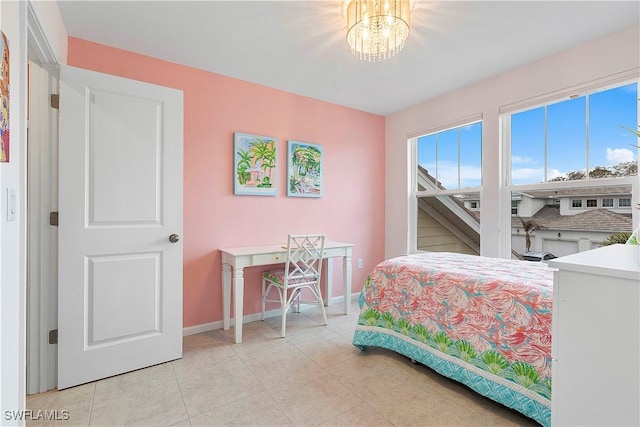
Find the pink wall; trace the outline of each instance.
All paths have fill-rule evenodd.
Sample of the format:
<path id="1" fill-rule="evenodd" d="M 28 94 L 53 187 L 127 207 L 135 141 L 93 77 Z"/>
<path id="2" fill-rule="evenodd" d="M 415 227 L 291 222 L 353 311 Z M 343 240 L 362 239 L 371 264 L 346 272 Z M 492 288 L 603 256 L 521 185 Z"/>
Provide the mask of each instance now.
<path id="1" fill-rule="evenodd" d="M 330 240 L 353 243 L 353 293 L 360 290 L 368 273 L 384 255 L 384 117 L 374 115 L 282 91 L 69 37 L 68 65 L 180 89 L 184 95 L 184 327 L 222 320 L 220 248 L 286 242 L 287 233 L 324 232 Z M 237 131 L 278 138 L 279 182 L 277 197 L 233 196 L 233 133 Z M 316 199 L 286 197 L 286 144 L 289 139 L 320 144 L 325 148 L 324 197 Z M 257 267 L 245 270 L 245 315 L 260 311 L 259 275 L 263 268 Z M 342 295 L 340 261 L 335 261 L 334 295 Z M 358 258 L 364 259 L 364 269 L 357 269 Z"/>

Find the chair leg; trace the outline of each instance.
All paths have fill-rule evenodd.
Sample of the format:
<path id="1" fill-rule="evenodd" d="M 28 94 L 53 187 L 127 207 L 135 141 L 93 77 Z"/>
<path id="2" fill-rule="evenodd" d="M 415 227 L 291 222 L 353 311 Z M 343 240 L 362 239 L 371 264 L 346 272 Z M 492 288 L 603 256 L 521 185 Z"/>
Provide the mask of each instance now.
<path id="1" fill-rule="evenodd" d="M 300 303 L 302 290 L 300 288 L 296 290 L 297 294 L 296 299 L 296 312 L 299 313 L 300 313 Z"/>
<path id="2" fill-rule="evenodd" d="M 323 315 L 324 325 L 328 325 L 327 317 L 326 316 L 326 312 L 324 307 L 324 303 L 321 299 L 320 305 L 322 312 Z"/>
<path id="3" fill-rule="evenodd" d="M 296 313 L 300 313 L 300 298 L 301 290 L 300 288 L 297 288 L 293 289 L 292 294 L 290 298 L 290 305 L 293 306 L 295 305 L 294 312 Z"/>
<path id="4" fill-rule="evenodd" d="M 323 300 L 319 284 L 315 284 L 309 287 L 316 299 L 316 302 L 320 307 L 323 315 L 324 325 L 327 325 L 328 323 L 324 306 L 324 300 Z"/>
<path id="5" fill-rule="evenodd" d="M 285 339 L 286 319 L 288 309 L 287 304 L 287 290 L 278 288 L 279 292 L 280 292 L 281 306 L 282 311 L 281 330 L 281 337 Z"/>

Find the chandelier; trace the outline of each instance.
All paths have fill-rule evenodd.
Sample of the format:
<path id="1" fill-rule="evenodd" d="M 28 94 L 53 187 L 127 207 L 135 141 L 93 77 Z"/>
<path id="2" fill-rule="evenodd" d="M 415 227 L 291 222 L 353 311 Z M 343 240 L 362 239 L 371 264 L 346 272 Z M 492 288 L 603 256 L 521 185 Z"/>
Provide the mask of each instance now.
<path id="1" fill-rule="evenodd" d="M 391 57 L 401 51 L 409 34 L 410 0 L 350 0 L 347 6 L 346 14 L 347 18 L 347 41 L 353 52 L 360 59 L 371 61 L 380 61 Z"/>

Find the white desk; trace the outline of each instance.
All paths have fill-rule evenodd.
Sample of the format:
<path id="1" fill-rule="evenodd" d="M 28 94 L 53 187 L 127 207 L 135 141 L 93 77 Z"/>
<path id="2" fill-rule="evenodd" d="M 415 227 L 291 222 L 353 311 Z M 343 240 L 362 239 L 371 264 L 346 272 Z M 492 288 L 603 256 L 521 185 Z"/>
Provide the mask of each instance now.
<path id="1" fill-rule="evenodd" d="M 227 331 L 230 327 L 231 292 L 233 283 L 235 330 L 235 343 L 242 343 L 242 330 L 244 286 L 243 272 L 245 267 L 257 266 L 284 263 L 287 252 L 281 243 L 273 245 L 230 248 L 221 249 L 222 257 L 223 305 L 223 329 Z M 352 283 L 352 265 L 351 261 L 353 244 L 329 241 L 325 241 L 324 252 L 324 258 L 343 257 L 344 313 L 349 315 Z M 326 277 L 327 289 L 325 299 L 325 306 L 330 301 L 332 289 L 332 262 L 328 259 L 325 277 Z"/>

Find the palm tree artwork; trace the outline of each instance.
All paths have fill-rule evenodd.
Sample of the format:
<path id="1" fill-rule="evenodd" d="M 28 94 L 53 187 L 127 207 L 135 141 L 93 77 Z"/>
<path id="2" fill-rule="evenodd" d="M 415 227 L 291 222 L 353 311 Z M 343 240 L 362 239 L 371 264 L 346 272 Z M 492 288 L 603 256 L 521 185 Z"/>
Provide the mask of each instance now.
<path id="1" fill-rule="evenodd" d="M 276 141 L 274 138 L 238 133 L 234 135 L 234 194 L 259 195 L 276 195 L 277 158 L 276 153 Z"/>
<path id="2" fill-rule="evenodd" d="M 322 193 L 322 146 L 315 144 L 305 143 L 294 141 L 289 141 L 288 150 L 288 196 L 311 197 L 321 197 Z"/>

